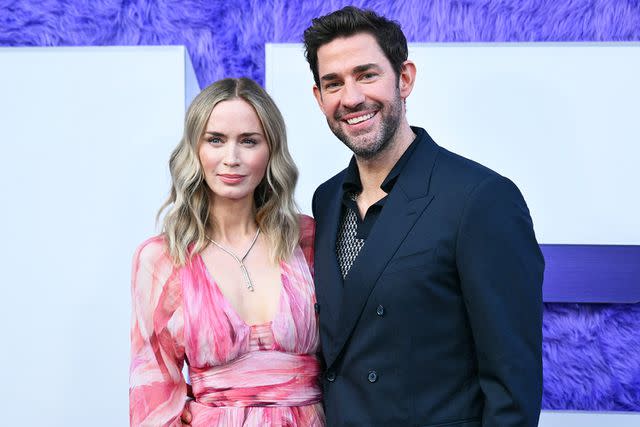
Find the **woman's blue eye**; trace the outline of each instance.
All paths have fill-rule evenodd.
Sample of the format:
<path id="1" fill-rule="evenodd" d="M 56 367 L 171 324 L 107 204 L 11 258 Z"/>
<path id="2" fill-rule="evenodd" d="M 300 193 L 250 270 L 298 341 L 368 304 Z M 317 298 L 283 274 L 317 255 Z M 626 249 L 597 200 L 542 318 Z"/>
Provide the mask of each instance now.
<path id="1" fill-rule="evenodd" d="M 243 142 L 241 143 L 246 144 L 253 145 L 257 144 L 257 141 L 256 141 L 252 139 L 245 139 L 241 141 Z"/>
<path id="2" fill-rule="evenodd" d="M 207 142 L 211 144 L 218 144 L 222 142 L 220 138 L 216 137 L 211 137 L 207 139 Z"/>

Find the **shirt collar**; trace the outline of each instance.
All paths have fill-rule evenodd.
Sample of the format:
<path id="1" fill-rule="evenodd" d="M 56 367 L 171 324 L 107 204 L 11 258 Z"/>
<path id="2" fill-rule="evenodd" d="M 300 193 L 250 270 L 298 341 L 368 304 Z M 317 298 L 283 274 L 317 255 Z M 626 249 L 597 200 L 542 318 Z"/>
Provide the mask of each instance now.
<path id="1" fill-rule="evenodd" d="M 415 150 L 415 148 L 423 136 L 419 128 L 412 128 L 412 129 L 416 135 L 416 137 L 398 160 L 387 176 L 383 181 L 380 187 L 386 194 L 390 193 L 394 186 L 404 167 Z M 362 192 L 362 186 L 355 156 L 352 156 L 349 165 L 348 165 L 342 187 L 344 194 L 356 194 Z"/>

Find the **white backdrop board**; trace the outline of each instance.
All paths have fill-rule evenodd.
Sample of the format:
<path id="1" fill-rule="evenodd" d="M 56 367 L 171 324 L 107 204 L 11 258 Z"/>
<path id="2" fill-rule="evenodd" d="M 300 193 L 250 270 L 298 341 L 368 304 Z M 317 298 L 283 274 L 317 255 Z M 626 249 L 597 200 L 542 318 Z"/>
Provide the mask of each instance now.
<path id="1" fill-rule="evenodd" d="M 154 214 L 169 192 L 168 158 L 181 135 L 185 108 L 199 89 L 186 49 L 174 47 L 4 48 L 0 50 L 0 143 L 2 151 L 0 185 L 3 201 L 0 219 L 6 230 L 0 252 L 2 270 L 0 319 L 5 328 L 0 363 L 5 367 L 0 374 L 4 391 L 0 404 L 6 419 L 25 426 L 128 426 L 128 386 L 131 258 L 136 245 L 155 233 Z"/>
<path id="2" fill-rule="evenodd" d="M 640 138 L 637 131 L 638 101 L 640 97 L 640 43 L 613 44 L 557 43 L 467 44 L 411 44 L 409 57 L 417 64 L 417 79 L 415 88 L 407 103 L 410 124 L 424 127 L 441 146 L 479 162 L 514 180 L 524 194 L 532 214 L 540 243 L 587 244 L 640 244 L 640 197 L 636 196 L 640 179 Z M 304 211 L 309 213 L 312 194 L 317 185 L 347 165 L 350 153 L 331 133 L 312 95 L 313 78 L 304 57 L 302 46 L 297 44 L 269 44 L 266 50 L 266 87 L 281 109 L 287 125 L 291 151 L 301 172 L 296 198 Z"/>

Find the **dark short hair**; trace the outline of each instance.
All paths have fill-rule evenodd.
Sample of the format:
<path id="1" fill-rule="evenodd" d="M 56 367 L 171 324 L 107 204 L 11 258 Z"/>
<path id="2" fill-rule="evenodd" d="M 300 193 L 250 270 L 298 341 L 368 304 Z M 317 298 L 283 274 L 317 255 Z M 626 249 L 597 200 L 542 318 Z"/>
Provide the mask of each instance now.
<path id="1" fill-rule="evenodd" d="M 381 16 L 370 10 L 364 10 L 352 6 L 348 6 L 331 13 L 312 20 L 312 25 L 305 30 L 303 37 L 305 48 L 305 55 L 311 69 L 316 85 L 320 88 L 317 51 L 321 47 L 339 37 L 346 37 L 361 33 L 368 33 L 372 35 L 391 64 L 396 76 L 400 75 L 403 63 L 407 60 L 408 54 L 407 41 L 398 23 Z"/>

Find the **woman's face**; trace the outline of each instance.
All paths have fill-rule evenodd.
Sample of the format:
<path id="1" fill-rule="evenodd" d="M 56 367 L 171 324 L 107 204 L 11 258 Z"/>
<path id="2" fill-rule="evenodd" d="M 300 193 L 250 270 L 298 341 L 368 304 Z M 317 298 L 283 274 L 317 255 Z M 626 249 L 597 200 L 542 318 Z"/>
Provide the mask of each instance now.
<path id="1" fill-rule="evenodd" d="M 262 125 L 253 107 L 242 99 L 233 99 L 218 103 L 210 114 L 198 152 L 200 162 L 203 168 L 206 182 L 213 195 L 214 200 L 220 198 L 239 200 L 246 199 L 253 200 L 254 191 L 264 177 L 269 158 L 269 149 Z"/>

